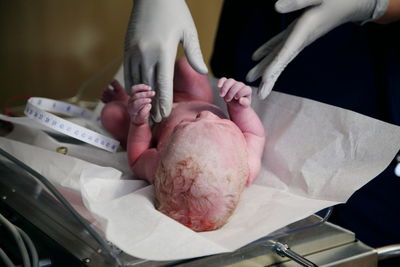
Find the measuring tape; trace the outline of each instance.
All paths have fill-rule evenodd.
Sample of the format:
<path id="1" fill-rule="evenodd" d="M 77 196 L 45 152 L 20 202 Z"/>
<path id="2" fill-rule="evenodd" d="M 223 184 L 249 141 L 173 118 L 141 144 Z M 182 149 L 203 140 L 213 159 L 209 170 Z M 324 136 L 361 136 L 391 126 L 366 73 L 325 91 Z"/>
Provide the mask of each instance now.
<path id="1" fill-rule="evenodd" d="M 64 119 L 50 113 L 51 112 L 66 115 L 72 117 L 80 117 L 89 120 L 93 120 L 94 114 L 92 111 L 64 102 L 45 98 L 33 97 L 28 99 L 24 112 L 26 116 L 41 124 L 59 132 L 97 147 L 111 152 L 115 152 L 119 146 L 119 142 L 113 139 Z"/>

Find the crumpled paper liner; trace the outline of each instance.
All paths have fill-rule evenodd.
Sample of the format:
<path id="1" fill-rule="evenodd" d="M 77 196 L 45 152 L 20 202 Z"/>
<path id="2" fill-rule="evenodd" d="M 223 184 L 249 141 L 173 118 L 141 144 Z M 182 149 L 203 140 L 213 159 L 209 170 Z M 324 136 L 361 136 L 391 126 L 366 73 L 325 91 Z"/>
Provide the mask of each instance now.
<path id="1" fill-rule="evenodd" d="M 208 232 L 196 233 L 157 211 L 154 207 L 153 187 L 140 180 L 122 179 L 123 173 L 111 167 L 103 167 L 96 165 L 96 158 L 92 156 L 90 163 L 77 158 L 67 156 L 4 138 L 0 139 L 1 147 L 41 173 L 55 183 L 74 190 L 81 195 L 86 207 L 97 221 L 108 240 L 130 255 L 140 258 L 152 260 L 171 260 L 189 258 L 232 251 L 241 247 L 295 221 L 302 219 L 324 208 L 345 202 L 358 189 L 375 177 L 386 168 L 400 148 L 400 127 L 379 121 L 350 111 L 306 99 L 275 92 L 272 93 L 265 102 L 253 98 L 253 106 L 263 122 L 267 135 L 261 173 L 252 186 L 245 189 L 237 208 L 227 224 L 219 230 Z M 97 157 L 104 165 L 104 158 L 110 159 L 109 152 L 99 151 Z M 219 98 L 221 108 L 225 105 Z"/>

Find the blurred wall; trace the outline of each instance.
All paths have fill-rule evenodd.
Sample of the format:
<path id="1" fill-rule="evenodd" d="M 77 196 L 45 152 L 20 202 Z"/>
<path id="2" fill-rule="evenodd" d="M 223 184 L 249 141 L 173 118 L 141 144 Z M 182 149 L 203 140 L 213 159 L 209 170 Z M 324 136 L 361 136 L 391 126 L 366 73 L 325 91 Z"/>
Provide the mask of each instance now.
<path id="1" fill-rule="evenodd" d="M 40 96 L 58 99 L 63 99 L 75 96 L 79 88 L 85 87 L 84 99 L 96 99 L 103 88 L 112 77 L 122 60 L 124 37 L 132 5 L 132 0 L 121 0 L 117 1 L 99 0 L 0 0 L 0 76 L 1 80 L 0 99 L 0 107 L 4 107 L 5 103 L 16 96 Z M 211 53 L 220 10 L 223 0 L 187 0 L 198 30 L 200 42 L 205 59 L 208 64 Z M 9 105 L 16 105 L 24 101 L 12 101 Z M 182 55 L 181 51 L 177 54 Z"/>

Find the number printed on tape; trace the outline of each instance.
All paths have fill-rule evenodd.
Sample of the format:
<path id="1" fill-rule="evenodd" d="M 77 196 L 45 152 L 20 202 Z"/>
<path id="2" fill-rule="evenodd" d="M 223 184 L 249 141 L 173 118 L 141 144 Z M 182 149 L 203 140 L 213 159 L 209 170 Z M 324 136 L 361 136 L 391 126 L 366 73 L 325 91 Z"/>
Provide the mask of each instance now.
<path id="1" fill-rule="evenodd" d="M 111 152 L 115 152 L 119 146 L 119 142 L 111 138 L 81 126 L 50 113 L 57 113 L 72 117 L 80 117 L 86 119 L 92 118 L 94 112 L 65 102 L 44 98 L 32 97 L 27 102 L 24 113 L 28 117 L 54 130 L 92 145 Z"/>

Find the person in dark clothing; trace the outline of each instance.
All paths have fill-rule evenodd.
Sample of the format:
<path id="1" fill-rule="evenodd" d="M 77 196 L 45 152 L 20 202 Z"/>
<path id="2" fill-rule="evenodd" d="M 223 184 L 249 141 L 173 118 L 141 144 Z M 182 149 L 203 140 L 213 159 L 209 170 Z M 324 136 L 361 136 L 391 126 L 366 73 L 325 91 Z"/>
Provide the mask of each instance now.
<path id="1" fill-rule="evenodd" d="M 273 90 L 311 99 L 347 109 L 393 124 L 400 125 L 400 42 L 398 36 L 400 32 L 400 21 L 383 25 L 370 22 L 363 25 L 352 23 L 346 23 L 334 29 L 308 46 L 290 62 L 276 81 Z M 217 77 L 228 76 L 238 80 L 245 80 L 248 73 L 256 63 L 250 58 L 257 48 L 289 26 L 301 13 L 280 14 L 274 10 L 273 1 L 253 0 L 244 6 L 237 1 L 225 1 L 221 16 L 211 63 L 213 74 Z M 330 221 L 354 232 L 357 238 L 373 247 L 378 247 L 400 243 L 400 210 L 398 206 L 400 202 L 400 178 L 395 175 L 394 169 L 397 163 L 395 158 L 388 168 L 376 178 L 356 192 L 346 203 L 335 207 Z M 250 85 L 259 86 L 260 78 Z M 388 266 L 393 266 L 394 262 L 390 262 Z"/>

